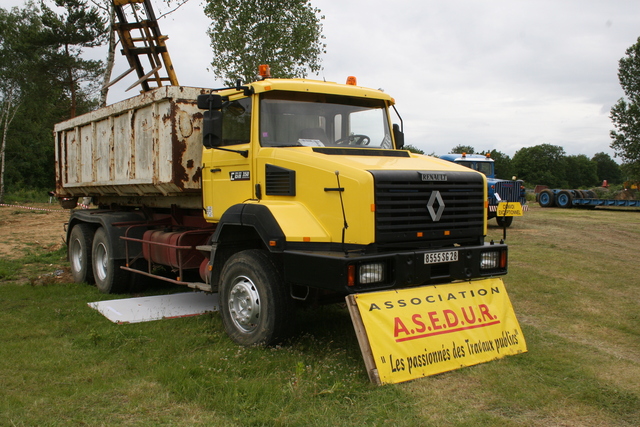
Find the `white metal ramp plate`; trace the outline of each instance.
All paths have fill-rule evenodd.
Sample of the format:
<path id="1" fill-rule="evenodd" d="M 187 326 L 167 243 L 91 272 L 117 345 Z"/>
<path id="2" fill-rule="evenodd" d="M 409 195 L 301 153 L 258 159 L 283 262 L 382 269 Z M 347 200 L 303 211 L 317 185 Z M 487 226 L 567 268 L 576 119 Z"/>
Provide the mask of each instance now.
<path id="1" fill-rule="evenodd" d="M 189 292 L 175 294 L 111 300 L 87 303 L 90 307 L 97 310 L 111 321 L 118 324 L 127 323 L 134 323 L 165 319 L 193 316 L 219 310 L 218 293 Z"/>

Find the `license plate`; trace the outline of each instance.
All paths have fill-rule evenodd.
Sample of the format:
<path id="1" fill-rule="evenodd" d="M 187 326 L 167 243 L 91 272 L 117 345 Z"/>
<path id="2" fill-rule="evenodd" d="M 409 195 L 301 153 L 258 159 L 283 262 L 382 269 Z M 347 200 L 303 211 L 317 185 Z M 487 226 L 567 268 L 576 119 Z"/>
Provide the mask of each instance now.
<path id="1" fill-rule="evenodd" d="M 458 251 L 444 251 L 442 252 L 428 253 L 424 254 L 424 264 L 429 264 L 442 263 L 453 262 L 458 261 Z"/>

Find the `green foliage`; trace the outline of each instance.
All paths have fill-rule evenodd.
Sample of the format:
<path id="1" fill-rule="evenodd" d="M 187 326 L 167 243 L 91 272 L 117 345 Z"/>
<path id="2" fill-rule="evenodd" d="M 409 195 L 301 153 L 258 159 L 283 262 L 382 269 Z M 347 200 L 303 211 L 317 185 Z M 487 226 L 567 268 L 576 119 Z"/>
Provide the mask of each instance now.
<path id="1" fill-rule="evenodd" d="M 591 160 L 596 163 L 598 182 L 600 184 L 605 180 L 607 180 L 609 184 L 619 184 L 623 182 L 622 172 L 620 167 L 608 154 L 601 152 L 594 155 Z"/>
<path id="2" fill-rule="evenodd" d="M 610 116 L 616 129 L 611 131 L 610 135 L 613 140 L 611 147 L 616 151 L 616 155 L 622 158 L 627 167 L 630 179 L 640 181 L 640 37 L 637 42 L 626 50 L 626 57 L 620 58 L 618 77 L 626 98 L 621 98 L 611 109 Z"/>
<path id="3" fill-rule="evenodd" d="M 410 144 L 403 146 L 403 149 L 411 152 L 417 154 L 423 154 L 424 156 L 425 152 L 424 151 Z"/>
<path id="4" fill-rule="evenodd" d="M 553 188 L 558 188 L 567 187 L 568 183 L 566 177 L 567 162 L 563 147 L 545 144 L 535 146 L 522 148 L 516 152 L 512 161 L 512 165 L 519 178 L 524 180 L 531 185 L 546 185 Z"/>
<path id="5" fill-rule="evenodd" d="M 459 144 L 451 149 L 450 154 L 460 154 L 464 153 L 469 154 L 473 154 L 476 152 L 475 151 L 474 147 L 470 146 L 464 145 Z"/>
<path id="6" fill-rule="evenodd" d="M 69 117 L 75 117 L 78 112 L 78 100 L 82 101 L 96 91 L 104 70 L 102 61 L 88 60 L 81 57 L 83 49 L 99 46 L 104 42 L 107 34 L 105 24 L 100 15 L 97 8 L 88 6 L 86 1 L 78 0 L 54 0 L 55 5 L 64 11 L 59 15 L 42 2 L 42 20 L 43 28 L 40 35 L 40 43 L 51 48 L 51 56 L 47 64 L 58 77 L 59 84 L 64 91 L 70 102 Z M 80 107 L 81 112 L 86 109 Z"/>
<path id="7" fill-rule="evenodd" d="M 78 0 L 56 0 L 55 11 L 42 2 L 41 8 L 30 2 L 22 8 L 14 8 L 9 11 L 0 8 L 0 102 L 4 103 L 9 99 L 8 94 L 13 93 L 12 105 L 16 112 L 10 126 L 6 127 L 5 168 L 3 176 L 10 192 L 19 188 L 54 188 L 54 157 L 52 131 L 54 124 L 77 114 L 86 112 L 95 107 L 95 100 L 91 92 L 91 83 L 99 78 L 100 62 L 83 60 L 80 56 L 84 48 L 93 46 L 101 41 L 102 21 L 85 2 Z"/>
<path id="8" fill-rule="evenodd" d="M 566 157 L 566 176 L 569 188 L 591 187 L 598 184 L 597 164 L 589 159 L 586 155 L 580 154 L 582 155 L 571 155 Z"/>
<path id="9" fill-rule="evenodd" d="M 16 203 L 20 204 L 29 203 L 46 203 L 50 201 L 50 197 L 47 192 L 52 189 L 21 187 L 14 186 L 11 192 L 5 194 L 5 203 Z"/>
<path id="10" fill-rule="evenodd" d="M 325 16 L 317 16 L 320 11 L 305 0 L 207 0 L 205 14 L 213 21 L 208 33 L 211 39 L 213 54 L 212 68 L 216 77 L 224 79 L 227 84 L 234 85 L 237 78 L 247 82 L 254 81 L 260 64 L 270 64 L 272 76 L 279 78 L 289 78 L 306 77 L 308 70 L 316 74 L 321 68 L 320 54 L 325 53 L 326 45 L 321 41 L 323 38 L 321 21 Z"/>

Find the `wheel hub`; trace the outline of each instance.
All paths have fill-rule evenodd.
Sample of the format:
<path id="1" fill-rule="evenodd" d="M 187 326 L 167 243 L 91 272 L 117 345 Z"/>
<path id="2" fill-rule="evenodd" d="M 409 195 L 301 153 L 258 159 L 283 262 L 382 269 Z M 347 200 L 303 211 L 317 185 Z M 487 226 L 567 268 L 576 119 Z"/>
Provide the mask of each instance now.
<path id="1" fill-rule="evenodd" d="M 107 276 L 108 264 L 108 258 L 107 251 L 104 244 L 100 243 L 96 248 L 94 256 L 96 269 L 95 270 L 96 275 L 100 280 L 104 280 Z"/>
<path id="2" fill-rule="evenodd" d="M 230 316 L 236 327 L 244 332 L 250 333 L 257 328 L 257 324 L 260 314 L 260 300 L 259 295 L 255 286 L 249 278 L 243 276 L 236 278 L 235 284 L 232 287 L 229 296 L 228 303 Z"/>
<path id="3" fill-rule="evenodd" d="M 80 242 L 76 240 L 74 240 L 71 245 L 70 256 L 70 260 L 74 270 L 78 272 L 82 270 L 83 261 L 82 246 Z"/>

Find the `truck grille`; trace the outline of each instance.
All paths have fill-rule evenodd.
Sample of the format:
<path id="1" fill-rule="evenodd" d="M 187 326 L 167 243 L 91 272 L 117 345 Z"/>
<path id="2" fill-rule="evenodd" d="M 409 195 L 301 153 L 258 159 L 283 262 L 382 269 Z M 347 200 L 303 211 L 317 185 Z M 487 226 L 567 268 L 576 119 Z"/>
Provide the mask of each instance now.
<path id="1" fill-rule="evenodd" d="M 493 185 L 495 186 L 494 191 L 499 194 L 500 198 L 504 201 L 515 202 L 524 202 L 520 196 L 521 192 L 520 187 L 523 182 L 521 181 L 498 181 Z M 491 196 L 490 205 L 494 205 L 498 203 L 498 201 L 495 196 Z"/>
<path id="2" fill-rule="evenodd" d="M 406 171 L 371 171 L 375 181 L 376 227 L 376 242 L 385 245 L 413 244 L 419 243 L 418 247 L 432 247 L 458 244 L 481 243 L 484 230 L 484 184 L 481 175 L 471 172 L 428 172 Z"/>

